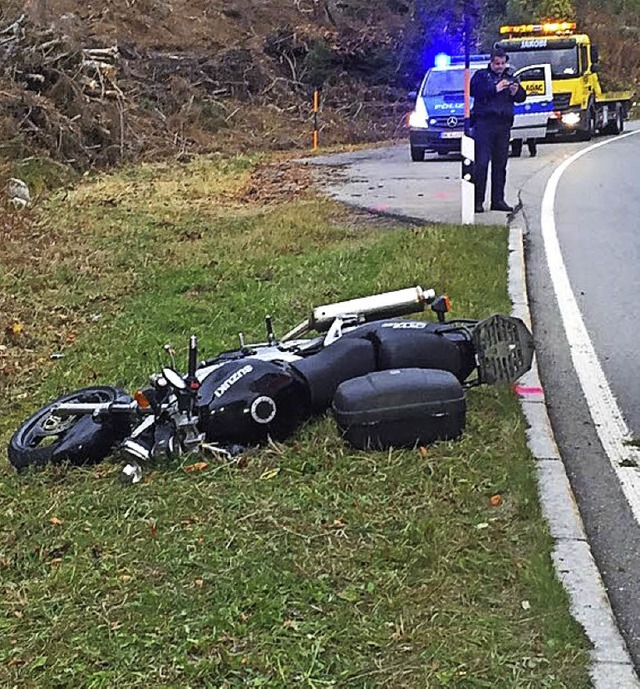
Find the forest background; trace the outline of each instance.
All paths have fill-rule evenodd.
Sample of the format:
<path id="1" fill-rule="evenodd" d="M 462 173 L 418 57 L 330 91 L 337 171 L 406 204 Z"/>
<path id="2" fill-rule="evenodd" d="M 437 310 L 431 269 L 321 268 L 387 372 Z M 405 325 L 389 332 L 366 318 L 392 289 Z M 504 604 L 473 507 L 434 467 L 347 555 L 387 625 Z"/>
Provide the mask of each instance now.
<path id="1" fill-rule="evenodd" d="M 401 138 L 406 134 L 406 113 L 412 108 L 406 94 L 414 88 L 438 51 L 461 52 L 464 4 L 473 16 L 473 51 L 486 51 L 497 37 L 500 23 L 573 17 L 600 47 L 604 88 L 636 88 L 640 82 L 640 0 L 466 0 L 216 0 L 106 0 L 100 3 L 71 0 L 4 0 L 0 9 L 0 176 L 10 176 L 18 160 L 24 177 L 26 159 L 45 181 L 97 168 L 148 159 L 188 159 L 195 153 L 218 151 L 227 154 L 274 150 L 307 150 L 311 144 L 313 90 L 320 89 L 320 145 L 353 144 Z"/>

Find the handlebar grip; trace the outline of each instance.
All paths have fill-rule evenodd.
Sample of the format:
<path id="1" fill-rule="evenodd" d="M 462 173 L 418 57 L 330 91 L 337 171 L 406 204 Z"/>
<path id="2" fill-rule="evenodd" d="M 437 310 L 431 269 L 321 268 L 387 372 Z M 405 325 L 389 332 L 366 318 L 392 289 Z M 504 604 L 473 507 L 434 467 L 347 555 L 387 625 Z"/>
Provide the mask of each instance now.
<path id="1" fill-rule="evenodd" d="M 190 379 L 195 377 L 196 372 L 197 368 L 197 356 L 198 344 L 196 335 L 191 335 L 189 343 L 188 370 L 188 376 Z"/>

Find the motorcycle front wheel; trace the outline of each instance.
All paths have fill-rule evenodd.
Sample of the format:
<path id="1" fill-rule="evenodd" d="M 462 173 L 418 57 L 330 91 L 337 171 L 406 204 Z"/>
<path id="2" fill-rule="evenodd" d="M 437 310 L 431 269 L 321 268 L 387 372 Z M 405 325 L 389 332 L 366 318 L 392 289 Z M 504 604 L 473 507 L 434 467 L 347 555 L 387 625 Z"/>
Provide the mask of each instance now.
<path id="1" fill-rule="evenodd" d="M 62 417 L 55 414 L 55 406 L 63 402 L 102 403 L 116 401 L 131 401 L 130 397 L 123 391 L 113 387 L 101 386 L 94 386 L 81 389 L 58 398 L 36 412 L 22 423 L 11 439 L 8 448 L 8 459 L 14 467 L 19 470 L 32 466 L 41 466 L 46 464 L 67 461 L 74 465 L 93 464 L 102 460 L 113 450 L 115 445 L 128 435 L 131 425 L 129 417 L 120 415 L 96 423 L 90 414 Z"/>

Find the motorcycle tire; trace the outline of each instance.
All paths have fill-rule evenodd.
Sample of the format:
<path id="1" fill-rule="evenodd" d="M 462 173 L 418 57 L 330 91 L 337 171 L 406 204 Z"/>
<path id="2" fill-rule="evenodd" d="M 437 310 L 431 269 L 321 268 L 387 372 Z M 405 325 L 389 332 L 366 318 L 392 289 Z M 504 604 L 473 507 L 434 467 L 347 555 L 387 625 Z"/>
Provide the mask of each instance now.
<path id="1" fill-rule="evenodd" d="M 8 451 L 9 462 L 19 471 L 31 466 L 39 466 L 66 461 L 74 465 L 95 464 L 102 460 L 111 452 L 115 445 L 129 434 L 131 426 L 128 416 L 120 416 L 97 423 L 90 415 L 61 418 L 52 413 L 56 405 L 62 402 L 90 402 L 131 401 L 131 397 L 123 391 L 113 387 L 101 386 L 93 386 L 74 391 L 55 400 L 39 410 L 21 424 L 10 440 Z"/>

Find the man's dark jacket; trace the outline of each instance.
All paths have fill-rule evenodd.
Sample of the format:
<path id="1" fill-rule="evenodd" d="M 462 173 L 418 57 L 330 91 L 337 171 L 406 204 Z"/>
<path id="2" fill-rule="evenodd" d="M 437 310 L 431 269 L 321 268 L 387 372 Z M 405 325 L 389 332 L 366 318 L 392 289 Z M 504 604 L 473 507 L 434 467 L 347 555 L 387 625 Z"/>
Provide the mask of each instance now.
<path id="1" fill-rule="evenodd" d="M 474 100 L 472 119 L 476 124 L 479 120 L 490 120 L 495 123 L 503 123 L 511 127 L 513 123 L 514 111 L 514 103 L 524 102 L 526 98 L 526 93 L 517 78 L 513 77 L 507 69 L 500 75 L 492 71 L 490 66 L 479 70 L 472 77 L 470 87 L 470 93 Z M 519 87 L 516 93 L 513 97 L 508 88 L 496 93 L 496 85 L 504 78 L 515 81 Z"/>

